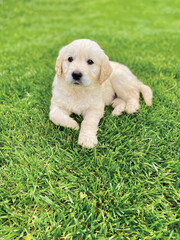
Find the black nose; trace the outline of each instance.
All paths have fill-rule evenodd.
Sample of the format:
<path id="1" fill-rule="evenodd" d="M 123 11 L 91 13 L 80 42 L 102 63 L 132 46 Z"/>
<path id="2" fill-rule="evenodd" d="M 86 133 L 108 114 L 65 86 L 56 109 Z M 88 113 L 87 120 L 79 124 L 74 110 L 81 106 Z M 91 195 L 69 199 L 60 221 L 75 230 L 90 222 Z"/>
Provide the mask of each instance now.
<path id="1" fill-rule="evenodd" d="M 73 79 L 76 80 L 80 80 L 82 76 L 82 73 L 78 71 L 74 71 L 72 74 Z"/>

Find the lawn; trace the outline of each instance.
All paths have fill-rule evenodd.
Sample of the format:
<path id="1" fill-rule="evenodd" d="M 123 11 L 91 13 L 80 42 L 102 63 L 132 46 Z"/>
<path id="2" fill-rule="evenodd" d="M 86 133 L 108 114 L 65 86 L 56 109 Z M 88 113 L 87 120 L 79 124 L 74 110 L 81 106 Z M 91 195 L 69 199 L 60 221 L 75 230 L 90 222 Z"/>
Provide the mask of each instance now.
<path id="1" fill-rule="evenodd" d="M 34 0 L 26 1 L 0 0 L 0 87 L 1 91 L 0 126 L 1 132 L 0 173 L 0 240 L 19 239 L 55 240 L 60 239 L 115 239 L 140 240 L 159 239 L 180 239 L 180 213 L 179 206 L 180 195 L 179 186 L 180 178 L 178 151 L 179 125 L 179 92 L 178 88 L 180 61 L 180 9 L 178 0 L 152 0 L 148 1 L 132 0 L 85 0 Z M 55 72 L 54 68 L 57 55 L 60 48 L 75 39 L 87 38 L 97 41 L 111 60 L 120 62 L 128 66 L 139 79 L 152 88 L 154 96 L 152 107 L 147 107 L 141 97 L 141 108 L 136 114 L 130 115 L 125 113 L 119 117 L 112 116 L 112 106 L 106 107 L 104 116 L 99 125 L 98 137 L 99 143 L 94 149 L 89 150 L 78 146 L 77 142 L 79 131 L 56 126 L 50 121 L 48 116 L 51 96 L 51 86 Z M 80 123 L 83 117 L 74 115 L 73 117 Z"/>

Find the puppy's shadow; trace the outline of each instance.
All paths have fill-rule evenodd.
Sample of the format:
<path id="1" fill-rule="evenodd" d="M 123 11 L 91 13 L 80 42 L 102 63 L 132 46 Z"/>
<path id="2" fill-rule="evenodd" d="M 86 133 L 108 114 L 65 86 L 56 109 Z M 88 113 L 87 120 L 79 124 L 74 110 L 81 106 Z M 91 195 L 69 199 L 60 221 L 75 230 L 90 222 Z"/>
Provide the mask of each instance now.
<path id="1" fill-rule="evenodd" d="M 72 118 L 73 118 L 80 126 L 83 120 L 83 116 L 75 114 L 76 113 L 73 113 L 69 116 Z"/>

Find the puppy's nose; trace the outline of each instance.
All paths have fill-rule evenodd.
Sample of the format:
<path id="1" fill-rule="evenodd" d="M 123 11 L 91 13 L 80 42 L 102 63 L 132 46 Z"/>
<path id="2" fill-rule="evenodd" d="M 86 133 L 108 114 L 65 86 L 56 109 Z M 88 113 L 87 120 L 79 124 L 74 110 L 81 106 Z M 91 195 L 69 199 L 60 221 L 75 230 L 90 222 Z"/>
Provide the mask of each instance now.
<path id="1" fill-rule="evenodd" d="M 82 76 L 82 73 L 78 71 L 74 71 L 72 74 L 73 79 L 76 80 L 80 80 Z"/>

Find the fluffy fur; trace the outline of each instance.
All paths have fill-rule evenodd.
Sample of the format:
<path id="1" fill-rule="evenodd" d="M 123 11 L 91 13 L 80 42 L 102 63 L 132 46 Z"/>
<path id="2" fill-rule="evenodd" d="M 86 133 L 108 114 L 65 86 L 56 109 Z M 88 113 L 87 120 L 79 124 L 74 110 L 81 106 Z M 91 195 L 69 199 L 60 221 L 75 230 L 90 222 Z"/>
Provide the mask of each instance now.
<path id="1" fill-rule="evenodd" d="M 125 111 L 129 114 L 135 113 L 139 108 L 139 95 L 141 92 L 147 105 L 152 105 L 152 93 L 151 89 L 136 78 L 126 66 L 115 62 L 110 61 L 103 51 L 96 42 L 85 39 L 76 40 L 61 49 L 58 56 L 55 69 L 56 73 L 53 83 L 52 95 L 49 118 L 54 124 L 72 128 L 77 130 L 79 127 L 78 123 L 70 117 L 71 113 L 80 114 L 84 117 L 82 122 L 78 142 L 78 144 L 85 147 L 90 148 L 94 147 L 98 142 L 96 134 L 97 132 L 99 122 L 103 115 L 105 105 L 113 104 L 112 105 L 114 109 L 112 113 L 114 115 L 120 115 Z M 72 73 L 79 71 L 82 75 L 81 79 L 77 80 L 73 78 Z M 88 60 L 92 60 L 91 65 Z"/>

